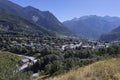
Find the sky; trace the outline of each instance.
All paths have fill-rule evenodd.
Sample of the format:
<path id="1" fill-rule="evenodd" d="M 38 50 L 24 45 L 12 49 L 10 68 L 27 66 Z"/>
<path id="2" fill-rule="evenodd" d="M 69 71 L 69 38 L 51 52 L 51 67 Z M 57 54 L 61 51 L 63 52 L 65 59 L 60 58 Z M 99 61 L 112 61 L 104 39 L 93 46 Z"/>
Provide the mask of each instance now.
<path id="1" fill-rule="evenodd" d="M 29 6 L 29 5 L 39 9 L 39 10 L 44 11 L 49 11 L 55 15 L 61 22 L 64 21 L 72 19 L 76 17 L 78 18 L 82 16 L 89 15 L 94 15 L 103 16 L 107 15 L 112 16 L 120 16 L 120 0 L 9 0 L 16 3 L 20 5 L 26 7 L 24 6 Z"/>

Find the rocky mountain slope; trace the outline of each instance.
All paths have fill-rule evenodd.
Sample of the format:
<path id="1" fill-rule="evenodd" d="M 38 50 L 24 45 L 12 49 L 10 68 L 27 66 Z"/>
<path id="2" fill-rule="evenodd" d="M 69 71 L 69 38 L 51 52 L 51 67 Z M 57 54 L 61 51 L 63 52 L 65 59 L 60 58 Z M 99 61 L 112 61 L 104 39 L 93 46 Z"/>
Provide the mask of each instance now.
<path id="1" fill-rule="evenodd" d="M 52 32 L 56 35 L 70 36 L 74 35 L 70 30 L 65 27 L 64 26 L 51 12 L 47 11 L 40 11 L 40 10 L 30 6 L 24 7 L 23 7 L 8 0 L 0 0 L 0 9 L 1 9 L 8 13 L 13 15 L 18 16 L 25 19 L 34 24 L 38 25 L 38 28 L 42 28 L 39 26 L 42 26 L 48 30 Z"/>
<path id="2" fill-rule="evenodd" d="M 5 12 L 4 10 L 0 10 L 0 32 L 3 36 L 4 34 L 2 33 L 7 33 L 8 34 L 9 32 L 9 36 L 11 34 L 18 35 L 16 34 L 23 35 L 28 35 L 39 36 L 43 35 L 41 36 L 45 35 L 43 36 L 48 35 L 46 36 L 50 35 L 48 36 L 52 35 L 51 36 L 54 34 L 43 27 L 32 23 L 24 19 L 17 16 L 15 16 Z"/>

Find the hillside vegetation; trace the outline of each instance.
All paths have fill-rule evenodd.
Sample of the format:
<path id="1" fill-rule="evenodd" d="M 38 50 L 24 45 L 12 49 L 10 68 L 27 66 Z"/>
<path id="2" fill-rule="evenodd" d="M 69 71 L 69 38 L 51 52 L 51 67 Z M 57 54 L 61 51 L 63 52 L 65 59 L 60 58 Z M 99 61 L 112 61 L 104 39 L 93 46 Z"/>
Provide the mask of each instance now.
<path id="1" fill-rule="evenodd" d="M 92 64 L 91 65 L 80 68 L 77 70 L 72 70 L 69 72 L 63 75 L 60 75 L 60 76 L 48 79 L 46 80 L 120 80 L 120 65 L 119 61 L 120 63 L 120 58 L 114 58 L 112 59 L 106 60 L 97 62 Z"/>
<path id="2" fill-rule="evenodd" d="M 20 65 L 20 61 L 22 58 L 15 55 L 9 52 L 1 52 L 0 50 L 0 80 L 28 80 L 26 79 L 31 80 L 29 78 L 31 77 L 27 74 L 29 73 L 24 73 L 18 72 L 17 67 L 18 66 Z"/>

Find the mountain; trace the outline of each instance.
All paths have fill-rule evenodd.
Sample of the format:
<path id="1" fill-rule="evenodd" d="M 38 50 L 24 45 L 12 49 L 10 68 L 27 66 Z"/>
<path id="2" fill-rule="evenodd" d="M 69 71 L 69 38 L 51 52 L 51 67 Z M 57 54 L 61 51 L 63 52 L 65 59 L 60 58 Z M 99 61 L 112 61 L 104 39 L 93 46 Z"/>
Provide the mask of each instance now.
<path id="1" fill-rule="evenodd" d="M 47 35 L 45 36 L 51 36 L 54 34 L 51 32 L 39 25 L 34 24 L 20 17 L 13 15 L 10 14 L 5 12 L 5 11 L 0 9 L 0 33 L 3 33 L 1 34 L 6 33 L 16 34 L 27 35 L 43 36 Z"/>
<path id="2" fill-rule="evenodd" d="M 52 32 L 56 34 L 57 35 L 65 35 L 69 36 L 74 35 L 71 31 L 62 24 L 51 12 L 47 11 L 40 11 L 40 10 L 35 8 L 31 6 L 23 7 L 12 2 L 8 0 L 0 0 L 0 9 L 3 9 L 7 12 L 13 15 L 15 15 L 25 19 L 32 23 L 37 25 L 42 26 Z"/>
<path id="3" fill-rule="evenodd" d="M 100 38 L 100 40 L 105 41 L 111 41 L 120 40 L 120 26 L 114 29 L 110 32 L 102 35 Z"/>
<path id="4" fill-rule="evenodd" d="M 74 18 L 74 19 L 67 21 L 65 21 L 62 23 L 75 33 L 79 36 L 82 36 L 86 38 L 93 39 L 98 39 L 101 35 L 101 34 L 110 32 L 110 31 L 120 25 L 120 19 L 119 17 L 115 17 L 105 16 L 104 17 L 93 15 L 89 15 L 91 16 L 85 16 L 78 18 Z"/>
<path id="5" fill-rule="evenodd" d="M 34 8 L 30 6 L 24 8 L 24 13 L 25 11 L 26 15 L 24 15 L 25 19 L 29 20 L 39 25 L 41 25 L 50 30 L 51 31 L 56 32 L 54 33 L 59 33 L 63 34 L 72 35 L 72 32 L 65 27 L 53 14 L 48 11 L 39 11 L 39 10 Z"/>

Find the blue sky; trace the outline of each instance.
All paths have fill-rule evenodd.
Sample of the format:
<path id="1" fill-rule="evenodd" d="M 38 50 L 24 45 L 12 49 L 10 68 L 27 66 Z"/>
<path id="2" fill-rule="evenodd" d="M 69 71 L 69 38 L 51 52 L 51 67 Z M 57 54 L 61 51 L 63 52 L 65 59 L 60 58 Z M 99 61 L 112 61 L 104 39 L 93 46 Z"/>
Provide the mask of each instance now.
<path id="1" fill-rule="evenodd" d="M 87 15 L 97 15 L 102 16 L 106 15 L 115 16 L 120 16 L 120 0 L 9 0 L 12 1 L 23 6 L 27 6 L 30 5 L 43 11 L 49 10 L 51 12 L 61 21 L 69 20 L 75 17 L 79 17 Z"/>

